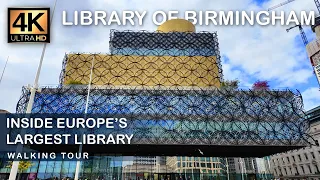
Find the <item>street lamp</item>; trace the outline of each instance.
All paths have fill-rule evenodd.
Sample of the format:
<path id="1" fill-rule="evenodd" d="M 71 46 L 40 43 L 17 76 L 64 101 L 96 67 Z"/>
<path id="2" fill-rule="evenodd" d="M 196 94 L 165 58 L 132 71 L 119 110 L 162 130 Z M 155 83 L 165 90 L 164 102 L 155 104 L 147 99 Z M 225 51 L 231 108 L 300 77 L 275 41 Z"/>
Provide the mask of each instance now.
<path id="1" fill-rule="evenodd" d="M 5 64 L 5 65 L 2 72 L 0 79 L 0 84 L 1 84 L 3 76 L 4 76 L 4 71 L 5 73 L 6 68 L 9 58 L 9 56 L 8 56 L 6 61 Z"/>
<path id="2" fill-rule="evenodd" d="M 88 90 L 86 99 L 85 112 L 84 112 L 86 117 L 88 109 L 89 103 L 89 101 L 91 89 L 91 85 L 93 73 L 94 64 L 95 60 L 95 54 L 93 54 L 93 56 L 91 68 L 90 73 L 90 77 L 88 85 Z M 76 167 L 75 176 L 74 180 L 78 180 L 79 179 L 79 175 L 81 166 L 79 165 L 81 165 L 81 161 L 79 160 L 77 160 Z M 79 146 L 79 150 L 78 151 L 80 155 L 82 152 L 83 144 L 81 143 Z M 84 136 L 81 136 L 81 141 L 82 141 L 82 137 Z M 82 133 L 83 135 L 83 130 Z"/>
<path id="3" fill-rule="evenodd" d="M 229 167 L 227 158 L 225 158 L 226 162 L 227 175 L 227 179 L 229 180 L 229 168 L 227 167 Z"/>
<path id="4" fill-rule="evenodd" d="M 44 43 L 44 44 L 37 71 L 34 82 L 34 84 L 30 89 L 30 96 L 27 107 L 26 112 L 26 114 L 30 114 L 32 111 L 32 109 L 34 101 L 36 90 L 37 92 L 39 87 L 38 83 L 41 71 L 43 61 L 47 45 L 47 43 Z M 9 177 L 9 180 L 15 180 L 17 175 L 19 163 L 19 161 L 13 161 Z M 55 0 L 53 10 L 51 17 L 50 24 L 51 26 L 53 18 L 57 2 L 57 0 Z M 23 149 L 23 145 L 21 144 L 20 143 L 17 147 L 16 152 L 18 153 L 22 151 Z M 22 129 L 21 132 L 22 137 L 25 133 L 26 132 L 25 129 Z"/>
<path id="5" fill-rule="evenodd" d="M 244 180 L 244 171 L 242 158 L 241 157 L 239 161 L 241 168 L 241 174 L 242 180 Z"/>

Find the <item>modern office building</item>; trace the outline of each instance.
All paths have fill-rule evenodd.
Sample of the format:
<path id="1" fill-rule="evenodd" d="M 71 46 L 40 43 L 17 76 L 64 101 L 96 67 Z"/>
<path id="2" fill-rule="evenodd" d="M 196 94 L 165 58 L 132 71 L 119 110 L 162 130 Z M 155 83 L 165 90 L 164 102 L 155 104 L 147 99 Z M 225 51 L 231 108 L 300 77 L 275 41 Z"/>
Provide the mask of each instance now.
<path id="1" fill-rule="evenodd" d="M 234 158 L 234 162 L 235 166 L 233 167 L 235 167 L 234 171 L 230 171 L 231 174 L 237 174 L 238 176 L 243 174 L 245 176 L 255 176 L 257 172 L 256 169 L 256 159 L 254 158 Z M 228 161 L 228 163 L 230 164 L 229 162 L 233 162 L 232 161 Z"/>
<path id="2" fill-rule="evenodd" d="M 109 130 L 91 129 L 95 133 L 127 133 L 134 134 L 130 144 L 120 145 L 84 145 L 82 150 L 90 153 L 90 159 L 81 162 L 80 177 L 92 179 L 102 178 L 115 180 L 126 179 L 135 179 L 174 180 L 182 178 L 203 179 L 222 178 L 226 179 L 228 174 L 226 159 L 213 157 L 260 157 L 306 146 L 313 141 L 307 142 L 309 135 L 305 132 L 308 128 L 308 123 L 304 115 L 302 99 L 299 93 L 288 90 L 244 90 L 225 87 L 220 87 L 223 80 L 217 33 L 197 32 L 192 24 L 186 20 L 176 19 L 165 22 L 156 32 L 112 31 L 110 39 L 110 54 L 71 53 L 65 55 L 59 85 L 55 87 L 43 87 L 36 94 L 32 109 L 32 113 L 67 114 L 83 114 L 87 111 L 87 116 L 94 114 L 100 114 L 111 117 L 127 117 L 128 129 Z M 71 161 L 35 161 L 33 166 L 22 172 L 43 179 L 54 177 L 74 177 L 77 162 Z M 28 145 L 29 148 L 39 151 L 78 151 L 79 146 L 74 144 L 68 146 L 61 146 L 57 145 L 53 148 L 46 145 Z M 28 104 L 30 93 L 28 88 L 24 87 L 17 108 L 17 113 L 24 113 Z M 246 165 L 246 169 L 249 173 L 254 164 L 249 159 L 242 162 Z M 2 164 L 0 171 L 6 175 L 10 171 Z M 166 156 L 166 162 L 159 159 L 159 165 L 155 156 Z M 71 133 L 72 129 L 64 129 L 54 133 L 67 132 Z M 135 156 L 135 160 L 128 160 L 129 156 Z M 29 133 L 38 133 L 33 130 Z M 11 133 L 16 133 L 14 128 Z"/>
<path id="3" fill-rule="evenodd" d="M 320 146 L 309 146 L 304 148 L 290 151 L 285 153 L 281 153 L 273 156 L 271 156 L 271 169 L 273 173 L 276 177 L 287 179 L 307 178 L 312 179 L 320 179 Z M 320 140 L 320 106 L 307 112 L 310 122 L 311 126 L 309 132 L 314 139 L 319 142 Z"/>
<path id="4" fill-rule="evenodd" d="M 174 157 L 168 157 L 167 160 L 167 165 L 175 171 L 173 172 L 179 173 L 186 174 L 184 173 L 191 174 L 197 174 L 201 173 L 208 174 L 225 174 L 225 162 L 224 158 L 214 157 L 190 157 L 180 156 L 176 156 Z"/>
<path id="5" fill-rule="evenodd" d="M 134 164 L 141 164 L 152 165 L 161 164 L 165 164 L 165 160 L 164 158 L 166 157 L 154 156 L 134 156 L 134 161 L 133 159 Z"/>
<path id="6" fill-rule="evenodd" d="M 259 158 L 253 158 L 249 157 L 251 158 L 227 158 L 227 162 L 229 177 L 231 179 L 271 179 L 274 177 L 273 176 L 269 170 L 267 162 L 267 158 L 269 157 Z"/>
<path id="7" fill-rule="evenodd" d="M 318 82 L 320 82 L 320 40 L 318 38 L 318 34 L 317 37 L 314 41 L 310 42 L 307 46 L 307 50 L 308 54 L 309 57 L 314 70 L 314 72 L 317 78 Z"/>
<path id="8" fill-rule="evenodd" d="M 272 172 L 270 168 L 271 168 L 270 161 L 270 156 L 265 156 L 267 157 L 260 158 L 256 158 L 256 162 L 257 166 L 256 167 L 257 171 L 257 175 L 258 173 L 262 179 L 272 179 L 269 177 L 273 177 L 273 176 Z"/>

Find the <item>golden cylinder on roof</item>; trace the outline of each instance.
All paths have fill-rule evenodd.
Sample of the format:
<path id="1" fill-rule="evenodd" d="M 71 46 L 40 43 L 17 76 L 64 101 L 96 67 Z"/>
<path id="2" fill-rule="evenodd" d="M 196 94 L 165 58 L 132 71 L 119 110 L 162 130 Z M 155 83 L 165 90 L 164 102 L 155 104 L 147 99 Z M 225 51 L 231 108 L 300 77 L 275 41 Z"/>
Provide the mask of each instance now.
<path id="1" fill-rule="evenodd" d="M 161 25 L 159 26 L 157 30 L 161 32 L 167 33 L 170 32 L 196 32 L 195 26 L 189 21 L 182 19 L 172 19 L 165 22 Z"/>

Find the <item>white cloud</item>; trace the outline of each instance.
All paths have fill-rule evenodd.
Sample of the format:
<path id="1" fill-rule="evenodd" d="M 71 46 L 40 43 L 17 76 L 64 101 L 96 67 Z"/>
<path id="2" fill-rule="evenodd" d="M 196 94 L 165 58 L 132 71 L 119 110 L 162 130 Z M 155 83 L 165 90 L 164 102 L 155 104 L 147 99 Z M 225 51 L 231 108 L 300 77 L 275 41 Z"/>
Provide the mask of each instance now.
<path id="1" fill-rule="evenodd" d="M 319 105 L 320 103 L 320 92 L 318 87 L 313 87 L 309 88 L 303 92 L 302 93 L 304 104 L 305 109 L 308 110 L 309 110 Z"/>

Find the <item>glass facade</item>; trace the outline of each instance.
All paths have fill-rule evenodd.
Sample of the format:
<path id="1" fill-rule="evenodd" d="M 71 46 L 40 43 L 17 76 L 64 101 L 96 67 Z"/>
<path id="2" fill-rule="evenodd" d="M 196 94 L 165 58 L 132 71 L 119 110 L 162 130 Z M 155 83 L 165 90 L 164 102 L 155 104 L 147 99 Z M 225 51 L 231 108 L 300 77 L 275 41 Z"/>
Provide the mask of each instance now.
<path id="1" fill-rule="evenodd" d="M 179 156 L 157 157 L 160 158 L 165 159 L 165 163 L 160 163 L 160 161 L 156 161 L 152 164 L 145 164 L 137 162 L 135 157 L 123 156 L 109 156 L 102 154 L 96 154 L 81 162 L 80 177 L 81 180 L 89 179 L 90 180 L 227 180 L 229 175 L 229 180 L 250 180 L 254 178 L 258 178 L 273 177 L 268 174 L 237 173 L 232 171 L 227 171 L 226 166 L 232 164 L 228 164 L 225 160 L 227 158 L 211 157 L 183 157 Z M 76 161 L 32 161 L 32 166 L 25 170 L 19 172 L 20 179 L 27 180 L 35 180 L 35 178 L 42 180 L 52 179 L 56 178 L 60 180 L 65 178 L 71 180 L 74 178 L 76 166 Z M 0 178 L 4 179 L 8 177 L 10 170 L 7 166 L 9 162 L 1 162 L 0 171 Z M 150 158 L 149 156 L 140 158 Z"/>

